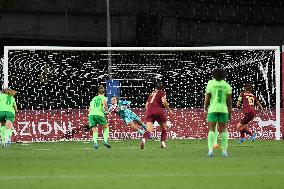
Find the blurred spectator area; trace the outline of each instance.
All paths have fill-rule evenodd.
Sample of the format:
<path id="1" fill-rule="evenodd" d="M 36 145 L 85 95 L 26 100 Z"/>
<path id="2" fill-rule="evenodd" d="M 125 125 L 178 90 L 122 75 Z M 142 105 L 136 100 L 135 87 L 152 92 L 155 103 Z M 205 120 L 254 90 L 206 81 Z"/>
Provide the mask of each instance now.
<path id="1" fill-rule="evenodd" d="M 186 46 L 231 45 L 279 45 L 284 42 L 284 1 L 274 0 L 153 0 L 110 0 L 111 28 L 111 36 L 113 46 Z M 1 46 L 8 45 L 58 45 L 77 46 L 78 44 L 88 46 L 106 46 L 106 31 L 107 17 L 106 0 L 15 0 L 0 0 L 0 30 Z"/>

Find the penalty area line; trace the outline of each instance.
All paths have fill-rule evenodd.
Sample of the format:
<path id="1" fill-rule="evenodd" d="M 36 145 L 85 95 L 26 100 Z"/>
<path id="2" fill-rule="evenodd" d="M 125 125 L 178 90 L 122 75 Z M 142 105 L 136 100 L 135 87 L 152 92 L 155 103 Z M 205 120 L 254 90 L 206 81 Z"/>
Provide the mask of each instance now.
<path id="1" fill-rule="evenodd" d="M 96 174 L 98 175 L 43 175 L 4 175 L 0 177 L 0 180 L 26 180 L 24 179 L 30 180 L 47 179 L 52 180 L 65 179 L 63 180 L 70 179 L 85 179 L 106 178 L 122 178 L 120 179 L 127 178 L 143 178 L 158 177 L 156 178 L 165 177 L 207 177 L 212 175 L 212 172 L 204 173 L 206 172 L 195 173 L 197 172 L 188 172 L 186 173 L 162 173 L 132 174 L 110 173 L 102 175 Z M 214 173 L 215 178 L 216 177 L 238 176 L 255 176 L 264 175 L 278 176 L 282 176 L 284 175 L 284 171 L 279 171 L 267 173 L 268 172 L 257 172 L 251 171 L 253 172 L 232 172 Z"/>

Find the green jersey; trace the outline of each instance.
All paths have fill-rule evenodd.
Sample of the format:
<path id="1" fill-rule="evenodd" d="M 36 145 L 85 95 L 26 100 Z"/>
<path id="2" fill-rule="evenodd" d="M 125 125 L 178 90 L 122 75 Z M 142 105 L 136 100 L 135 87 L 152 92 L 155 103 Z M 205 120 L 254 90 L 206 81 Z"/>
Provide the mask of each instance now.
<path id="1" fill-rule="evenodd" d="M 105 117 L 103 102 L 104 100 L 107 101 L 107 98 L 103 95 L 97 95 L 99 96 L 95 96 L 90 103 L 90 110 L 89 115 L 97 115 Z"/>
<path id="2" fill-rule="evenodd" d="M 230 85 L 225 81 L 224 80 L 218 81 L 214 79 L 208 82 L 206 89 L 206 93 L 207 93 L 211 94 L 210 103 L 208 111 L 208 113 L 214 112 L 227 113 L 228 113 L 227 102 L 227 96 L 228 94 L 232 94 L 232 89 Z"/>
<path id="3" fill-rule="evenodd" d="M 15 110 L 13 106 L 16 104 L 15 99 L 14 97 L 6 94 L 1 93 L 0 96 L 0 111 L 5 111 L 10 112 L 14 114 L 15 114 Z"/>

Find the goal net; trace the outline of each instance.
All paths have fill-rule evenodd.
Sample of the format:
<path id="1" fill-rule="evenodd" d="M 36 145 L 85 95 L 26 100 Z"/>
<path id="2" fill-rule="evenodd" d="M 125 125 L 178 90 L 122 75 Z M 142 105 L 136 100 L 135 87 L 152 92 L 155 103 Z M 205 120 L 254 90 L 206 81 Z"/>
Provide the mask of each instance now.
<path id="1" fill-rule="evenodd" d="M 232 85 L 234 107 L 236 104 L 238 96 L 243 89 L 243 84 L 249 82 L 253 84 L 253 92 L 267 110 L 267 114 L 258 113 L 256 117 L 251 123 L 252 128 L 256 131 L 259 138 L 266 139 L 280 139 L 280 72 L 279 47 L 223 47 L 173 48 L 120 48 L 46 47 L 38 46 L 29 47 L 5 47 L 2 78 L 3 87 L 10 87 L 18 91 L 16 98 L 20 112 L 16 115 L 14 140 L 23 141 L 27 140 L 42 141 L 58 140 L 62 138 L 89 139 L 91 135 L 80 128 L 87 123 L 87 108 L 92 97 L 97 95 L 98 84 L 104 84 L 107 88 L 109 97 L 113 95 L 120 95 L 131 101 L 131 107 L 144 121 L 145 115 L 144 107 L 148 95 L 153 88 L 156 81 L 160 80 L 165 83 L 167 96 L 171 107 L 174 108 L 175 119 L 171 121 L 172 126 L 169 133 L 169 138 L 207 138 L 207 126 L 203 118 L 203 103 L 206 84 L 212 77 L 211 73 L 214 68 L 224 68 L 227 72 L 227 81 Z M 114 115 L 109 118 L 111 131 L 110 135 L 111 139 L 139 138 L 140 136 L 123 124 L 122 120 Z M 231 139 L 239 136 L 235 126 L 242 117 L 241 112 L 234 112 L 233 118 L 228 126 Z M 159 130 L 154 132 L 154 136 L 159 136 Z"/>

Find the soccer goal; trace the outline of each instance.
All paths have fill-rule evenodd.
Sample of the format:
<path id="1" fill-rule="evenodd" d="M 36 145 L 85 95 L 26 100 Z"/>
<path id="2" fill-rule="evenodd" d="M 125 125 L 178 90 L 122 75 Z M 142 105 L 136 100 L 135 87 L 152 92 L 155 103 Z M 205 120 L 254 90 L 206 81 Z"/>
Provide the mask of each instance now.
<path id="1" fill-rule="evenodd" d="M 119 95 L 127 98 L 132 102 L 131 107 L 143 120 L 145 116 L 144 108 L 147 96 L 152 89 L 156 80 L 162 80 L 166 86 L 167 97 L 174 110 L 175 116 L 168 137 L 180 139 L 195 138 L 205 138 L 207 134 L 207 129 L 202 110 L 204 94 L 207 81 L 211 78 L 212 69 L 219 67 L 224 68 L 228 72 L 227 81 L 233 86 L 233 98 L 234 106 L 245 82 L 251 82 L 254 87 L 254 93 L 267 110 L 267 114 L 263 115 L 259 113 L 250 125 L 257 133 L 257 137 L 261 139 L 280 139 L 280 47 L 276 46 L 234 46 L 212 47 L 62 47 L 40 46 L 5 46 L 4 51 L 3 71 L 2 75 L 3 87 L 11 87 L 18 91 L 16 98 L 20 111 L 17 115 L 15 123 L 15 140 L 37 140 L 44 141 L 57 140 L 73 132 L 75 139 L 90 138 L 89 134 L 79 130 L 81 126 L 87 124 L 87 113 L 86 109 L 92 97 L 96 95 L 98 84 L 106 84 L 108 91 L 108 96 Z M 136 138 L 140 137 L 123 124 L 117 117 L 113 116 L 109 120 L 111 130 L 110 139 Z M 238 133 L 235 126 L 242 116 L 240 112 L 235 112 L 228 128 L 231 138 L 238 138 Z M 155 136 L 160 134 L 156 131 Z"/>

